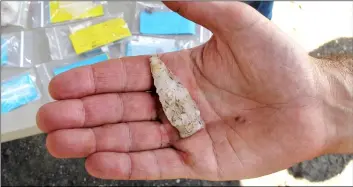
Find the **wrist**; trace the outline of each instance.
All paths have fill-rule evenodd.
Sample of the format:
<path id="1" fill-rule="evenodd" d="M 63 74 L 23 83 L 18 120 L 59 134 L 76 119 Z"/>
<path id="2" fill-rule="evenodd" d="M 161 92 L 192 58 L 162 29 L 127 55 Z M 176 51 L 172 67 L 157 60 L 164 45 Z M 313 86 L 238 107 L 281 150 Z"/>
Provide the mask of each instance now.
<path id="1" fill-rule="evenodd" d="M 353 58 L 345 56 L 337 56 L 329 59 L 312 59 L 317 66 L 318 82 L 319 97 L 322 99 L 322 121 L 327 130 L 327 144 L 323 153 L 329 154 L 340 153 L 353 153 Z"/>

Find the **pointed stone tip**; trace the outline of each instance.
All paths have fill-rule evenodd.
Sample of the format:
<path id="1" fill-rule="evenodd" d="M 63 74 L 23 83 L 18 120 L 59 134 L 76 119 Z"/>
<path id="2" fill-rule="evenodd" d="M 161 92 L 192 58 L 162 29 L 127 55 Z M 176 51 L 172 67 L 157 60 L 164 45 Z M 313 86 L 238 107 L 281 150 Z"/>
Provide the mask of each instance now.
<path id="1" fill-rule="evenodd" d="M 150 64 L 151 70 L 153 77 L 156 73 L 157 74 L 161 71 L 164 66 L 163 62 L 160 59 L 157 55 L 152 55 L 150 58 Z"/>
<path id="2" fill-rule="evenodd" d="M 158 56 L 159 55 L 152 55 L 150 58 L 150 63 L 152 64 L 156 64 L 160 62 L 160 60 Z"/>

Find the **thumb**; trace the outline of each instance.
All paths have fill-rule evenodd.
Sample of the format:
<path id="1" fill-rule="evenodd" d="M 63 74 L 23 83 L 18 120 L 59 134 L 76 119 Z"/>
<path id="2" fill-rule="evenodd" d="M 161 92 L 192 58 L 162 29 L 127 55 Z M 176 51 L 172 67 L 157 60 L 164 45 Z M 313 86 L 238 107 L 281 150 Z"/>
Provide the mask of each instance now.
<path id="1" fill-rule="evenodd" d="M 192 21 L 205 27 L 214 33 L 225 31 L 232 31 L 241 29 L 247 27 L 251 25 L 260 18 L 264 19 L 264 17 L 254 9 L 250 6 L 242 2 L 233 1 L 221 2 L 212 2 L 179 1 L 164 1 L 163 3 L 170 9 L 178 13 L 182 16 Z"/>

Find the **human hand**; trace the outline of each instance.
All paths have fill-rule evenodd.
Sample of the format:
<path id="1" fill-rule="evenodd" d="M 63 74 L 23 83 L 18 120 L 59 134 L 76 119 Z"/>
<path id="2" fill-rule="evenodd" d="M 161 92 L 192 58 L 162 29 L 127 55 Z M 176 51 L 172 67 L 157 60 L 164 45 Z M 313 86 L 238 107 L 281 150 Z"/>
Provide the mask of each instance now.
<path id="1" fill-rule="evenodd" d="M 164 54 L 160 57 L 187 88 L 199 107 L 202 117 L 206 124 L 205 128 L 188 138 L 180 139 L 177 132 L 165 118 L 155 97 L 148 91 L 153 90 L 153 82 L 150 71 L 148 56 L 128 57 L 74 69 L 54 77 L 49 86 L 51 96 L 59 101 L 44 105 L 38 112 L 37 121 L 39 128 L 48 134 L 47 141 L 48 151 L 54 156 L 60 158 L 87 158 L 85 165 L 88 172 L 93 176 L 105 179 L 134 180 L 143 179 L 147 180 L 185 178 L 212 180 L 234 180 L 261 176 L 289 167 L 298 162 L 323 154 L 326 149 L 330 127 L 323 125 L 320 99 L 317 87 L 316 68 L 305 51 L 300 48 L 268 20 L 250 7 L 240 2 L 165 2 L 167 6 L 185 17 L 210 29 L 214 35 L 206 44 L 193 49 Z"/>

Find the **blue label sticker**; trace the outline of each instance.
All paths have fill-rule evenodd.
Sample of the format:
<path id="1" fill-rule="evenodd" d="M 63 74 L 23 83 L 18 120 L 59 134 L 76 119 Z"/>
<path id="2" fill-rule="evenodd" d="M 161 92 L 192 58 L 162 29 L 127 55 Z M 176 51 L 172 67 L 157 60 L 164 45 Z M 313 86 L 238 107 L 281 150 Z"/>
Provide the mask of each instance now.
<path id="1" fill-rule="evenodd" d="M 74 63 L 61 67 L 57 68 L 53 70 L 55 76 L 61 73 L 65 72 L 74 68 L 80 67 L 88 65 L 90 65 L 107 60 L 109 59 L 109 56 L 106 54 L 102 54 L 91 58 Z"/>
<path id="2" fill-rule="evenodd" d="M 179 34 L 187 34 L 194 35 L 196 32 L 196 24 L 193 22 L 181 16 L 177 13 L 173 12 L 150 12 L 142 11 L 140 14 L 140 32 L 143 34 L 160 34 L 164 35 Z"/>
<path id="3" fill-rule="evenodd" d="M 174 41 L 169 41 L 165 40 L 157 43 L 142 43 L 134 41 L 130 41 L 126 46 L 126 56 L 133 56 L 146 55 L 150 55 L 154 54 L 161 53 L 173 52 L 178 50 L 179 49 L 175 46 Z"/>
<path id="4" fill-rule="evenodd" d="M 35 85 L 32 80 L 29 74 L 27 72 L 27 74 L 17 77 L 11 79 L 6 81 L 2 82 L 1 89 L 1 113 L 7 113 L 17 108 L 27 104 L 32 101 L 36 100 L 40 95 L 37 90 Z"/>
<path id="5" fill-rule="evenodd" d="M 5 39 L 1 38 L 1 65 L 3 65 L 7 64 L 8 60 L 8 52 L 7 43 Z"/>

